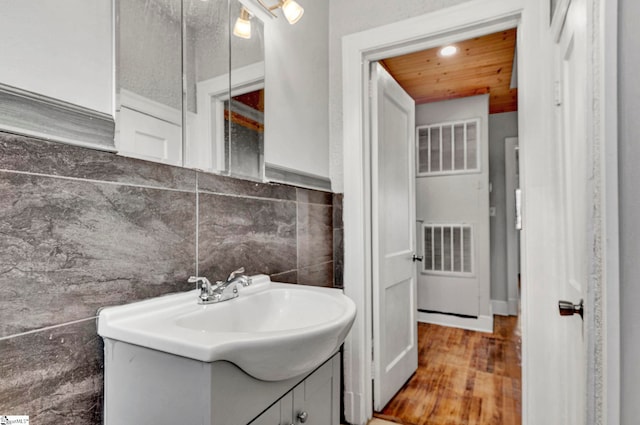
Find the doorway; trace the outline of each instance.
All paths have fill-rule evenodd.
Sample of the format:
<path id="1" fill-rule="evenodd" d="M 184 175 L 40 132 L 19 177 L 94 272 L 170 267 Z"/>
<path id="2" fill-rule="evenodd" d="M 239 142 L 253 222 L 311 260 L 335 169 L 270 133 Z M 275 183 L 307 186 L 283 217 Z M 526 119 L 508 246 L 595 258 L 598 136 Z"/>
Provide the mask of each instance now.
<path id="1" fill-rule="evenodd" d="M 523 407 L 523 422 L 533 424 L 567 419 L 566 403 L 558 402 L 569 392 L 568 381 L 557 380 L 558 376 L 565 376 L 566 363 L 560 352 L 566 327 L 558 317 L 559 284 L 564 284 L 565 266 L 561 260 L 563 238 L 560 233 L 562 221 L 558 214 L 560 195 L 558 180 L 562 171 L 553 159 L 558 157 L 558 146 L 554 144 L 553 113 L 549 106 L 553 101 L 553 82 L 548 71 L 548 64 L 553 63 L 555 51 L 550 48 L 557 41 L 549 30 L 549 4 L 537 1 L 509 2 L 497 1 L 473 1 L 399 23 L 347 36 L 343 40 L 343 66 L 345 181 L 345 291 L 356 303 L 359 313 L 345 348 L 345 416 L 351 424 L 364 424 L 372 413 L 371 352 L 372 254 L 370 196 L 371 190 L 371 148 L 368 144 L 370 124 L 364 111 L 368 110 L 367 86 L 369 63 L 390 56 L 429 48 L 460 40 L 503 30 L 517 26 L 524 36 L 518 41 L 519 63 L 527 73 L 518 72 L 521 90 L 520 151 L 526 160 L 522 165 L 521 180 L 524 196 L 523 202 L 524 228 L 522 239 Z M 591 81 L 587 91 L 592 94 L 604 83 L 597 79 Z M 596 338 L 587 340 L 591 344 L 601 344 L 610 342 Z M 589 368 L 585 372 L 598 379 L 594 372 L 603 368 Z M 616 211 L 615 206 L 606 204 L 607 211 Z M 535 287 L 527 286 L 526 282 L 535 282 Z M 602 130 L 590 129 L 590 135 Z M 590 58 L 599 65 L 596 55 Z M 593 329 L 593 322 L 586 329 Z"/>
<path id="2" fill-rule="evenodd" d="M 448 419 L 462 423 L 475 414 L 478 418 L 505 417 L 512 424 L 520 424 L 520 342 L 517 318 L 498 317 L 494 336 L 493 302 L 504 308 L 495 314 L 508 315 L 505 222 L 505 135 L 517 136 L 517 91 L 512 76 L 515 60 L 516 28 L 440 47 L 389 58 L 372 65 L 371 99 L 372 117 L 372 155 L 373 251 L 374 342 L 374 409 L 378 416 L 409 424 L 440 423 Z M 403 99 L 394 92 L 404 92 L 415 101 L 403 109 L 412 112 L 411 118 L 398 112 Z M 402 129 L 415 118 L 415 144 Z M 417 300 L 417 316 L 389 314 L 414 309 L 414 296 Z M 413 206 L 416 226 L 407 226 L 412 214 L 402 212 Z M 410 266 L 396 264 L 391 270 L 388 265 L 390 258 Z M 408 288 L 414 280 L 417 288 L 413 297 Z M 446 48 L 457 52 L 448 56 L 441 54 Z M 417 326 L 417 345 L 412 341 Z M 409 265 L 413 252 L 414 268 Z M 452 327 L 478 331 L 461 331 Z M 414 274 L 412 279 L 403 270 Z M 474 412 L 479 404 L 485 407 Z"/>

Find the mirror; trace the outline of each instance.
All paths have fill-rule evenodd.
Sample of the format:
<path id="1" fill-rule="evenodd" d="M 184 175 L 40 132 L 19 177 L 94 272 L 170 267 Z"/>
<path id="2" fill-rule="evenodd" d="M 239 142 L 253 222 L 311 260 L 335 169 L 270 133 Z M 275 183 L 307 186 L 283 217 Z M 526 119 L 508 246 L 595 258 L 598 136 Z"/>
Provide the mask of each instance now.
<path id="1" fill-rule="evenodd" d="M 117 79 L 116 146 L 120 154 L 158 162 L 184 166 L 238 177 L 263 180 L 264 172 L 264 25 L 240 0 L 127 0 L 117 2 Z M 238 30 L 238 17 L 242 24 Z"/>
<path id="2" fill-rule="evenodd" d="M 228 97 L 230 60 L 229 35 L 229 26 L 228 22 L 230 18 L 227 0 L 183 0 L 185 32 L 183 57 L 185 73 L 185 108 L 186 138 L 185 151 L 186 155 L 185 166 L 203 170 L 220 172 L 224 171 L 224 145 L 216 143 L 223 133 L 224 117 L 220 117 L 221 111 L 211 99 Z"/>
<path id="3" fill-rule="evenodd" d="M 116 2 L 116 11 L 118 18 L 116 22 L 116 121 L 115 140 L 118 153 L 127 156 L 174 165 L 183 165 L 182 62 L 181 5 L 179 0 L 124 0 Z"/>
<path id="4" fill-rule="evenodd" d="M 225 148 L 226 168 L 231 176 L 235 176 L 262 180 L 264 175 L 264 30 L 262 22 L 251 14 L 246 7 L 239 0 L 231 0 L 230 5 L 231 22 L 235 22 L 230 39 L 231 56 L 230 61 L 231 80 L 230 85 L 230 99 L 225 102 L 225 118 L 227 124 L 225 134 Z M 247 26 L 239 29 L 249 28 L 248 35 L 238 30 L 238 26 L 243 23 L 243 19 L 249 22 Z"/>

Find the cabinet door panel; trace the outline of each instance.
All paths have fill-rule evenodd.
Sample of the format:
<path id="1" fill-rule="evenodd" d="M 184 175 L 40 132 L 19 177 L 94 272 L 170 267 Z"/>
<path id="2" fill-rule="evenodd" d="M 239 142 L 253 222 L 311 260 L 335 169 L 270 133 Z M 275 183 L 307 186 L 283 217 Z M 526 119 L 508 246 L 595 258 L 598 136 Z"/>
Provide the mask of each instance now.
<path id="1" fill-rule="evenodd" d="M 293 395 L 290 391 L 279 401 L 273 405 L 250 423 L 250 425 L 289 425 L 293 423 Z"/>
<path id="2" fill-rule="evenodd" d="M 272 406 L 259 416 L 250 423 L 250 425 L 280 425 L 281 413 L 281 401 Z"/>
<path id="3" fill-rule="evenodd" d="M 293 424 L 318 425 L 334 425 L 339 423 L 340 370 L 340 356 L 336 356 L 324 365 L 302 383 L 293 389 L 293 411 L 294 419 Z M 303 422 L 302 416 L 306 416 L 306 421 Z"/>

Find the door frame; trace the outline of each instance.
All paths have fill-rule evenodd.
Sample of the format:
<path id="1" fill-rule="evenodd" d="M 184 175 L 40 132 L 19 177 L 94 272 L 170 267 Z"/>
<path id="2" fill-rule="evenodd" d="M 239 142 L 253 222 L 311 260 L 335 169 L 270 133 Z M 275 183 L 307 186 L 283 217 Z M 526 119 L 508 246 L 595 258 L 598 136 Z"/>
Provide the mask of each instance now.
<path id="1" fill-rule="evenodd" d="M 518 241 L 519 237 L 516 227 L 516 189 L 513 177 L 517 176 L 518 165 L 518 161 L 516 153 L 518 150 L 518 137 L 505 137 L 505 159 L 506 215 L 506 227 L 505 231 L 506 235 L 507 269 L 507 315 L 516 316 L 518 315 L 519 302 L 520 298 L 519 293 L 517 273 L 519 266 L 520 258 Z"/>
<path id="2" fill-rule="evenodd" d="M 520 186 L 523 191 L 523 230 L 521 235 L 522 311 L 522 417 L 524 425 L 536 425 L 549 411 L 549 405 L 559 404 L 543 365 L 549 360 L 536 350 L 553 334 L 553 329 L 544 329 L 535 318 L 556 312 L 547 299 L 557 299 L 553 283 L 562 270 L 553 250 L 545 249 L 550 243 L 541 237 L 542 224 L 554 219 L 553 212 L 558 200 L 554 175 L 558 172 L 553 143 L 553 83 L 545 71 L 552 58 L 552 36 L 549 25 L 550 3 L 537 0 L 472 0 L 462 4 L 346 36 L 342 38 L 345 266 L 344 273 L 345 293 L 355 301 L 359 313 L 344 347 L 344 392 L 345 418 L 351 424 L 365 424 L 372 416 L 372 302 L 371 157 L 368 87 L 370 62 L 388 57 L 434 47 L 518 26 L 519 133 L 521 158 Z M 619 417 L 620 381 L 618 226 L 617 139 L 617 1 L 590 0 L 590 31 L 595 35 L 592 50 L 591 94 L 594 100 L 592 126 L 589 130 L 598 155 L 593 164 L 600 167 L 595 175 L 599 192 L 595 196 L 597 219 L 593 237 L 596 253 L 593 258 L 595 274 L 589 285 L 592 307 L 585 324 L 593 338 L 588 338 L 589 352 L 597 354 L 588 359 L 588 390 L 587 399 L 589 423 L 618 424 Z M 537 164 L 556 166 L 554 172 L 544 172 Z M 589 388 L 606 388 L 598 392 Z"/>
<path id="3" fill-rule="evenodd" d="M 194 138 L 199 145 L 195 146 L 186 145 L 189 151 L 197 152 L 196 156 L 204 158 L 205 163 L 188 164 L 191 166 L 213 172 L 220 172 L 225 170 L 225 131 L 224 102 L 234 96 L 264 88 L 265 64 L 263 60 L 246 66 L 234 69 L 231 75 L 227 73 L 210 79 L 201 81 L 196 84 L 197 102 L 198 113 L 195 117 L 195 125 L 193 130 L 196 134 Z M 192 153 L 189 160 L 194 161 Z"/>

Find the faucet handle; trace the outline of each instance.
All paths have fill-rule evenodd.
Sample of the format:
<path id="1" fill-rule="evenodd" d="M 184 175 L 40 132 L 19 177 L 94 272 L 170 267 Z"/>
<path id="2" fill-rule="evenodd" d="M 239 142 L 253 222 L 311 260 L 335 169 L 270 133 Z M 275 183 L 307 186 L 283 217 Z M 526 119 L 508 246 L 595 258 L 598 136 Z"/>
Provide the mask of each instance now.
<path id="1" fill-rule="evenodd" d="M 188 279 L 188 283 L 194 283 L 199 284 L 199 283 L 207 280 L 207 278 L 203 277 L 194 276 L 190 276 Z"/>
<path id="2" fill-rule="evenodd" d="M 211 282 L 210 284 L 209 280 L 205 277 L 192 276 L 188 278 L 188 283 L 195 283 L 198 290 L 199 289 L 205 289 L 203 288 L 209 289 L 211 286 Z"/>
<path id="3" fill-rule="evenodd" d="M 238 274 L 242 274 L 245 272 L 245 268 L 244 267 L 240 267 L 240 268 L 230 273 L 227 279 L 227 283 L 228 282 L 235 278 Z"/>
<path id="4" fill-rule="evenodd" d="M 210 299 L 212 295 L 213 291 L 212 285 L 209 280 L 205 277 L 191 276 L 188 280 L 189 283 L 196 283 L 196 289 L 200 291 L 198 297 L 201 303 L 207 303 Z"/>

